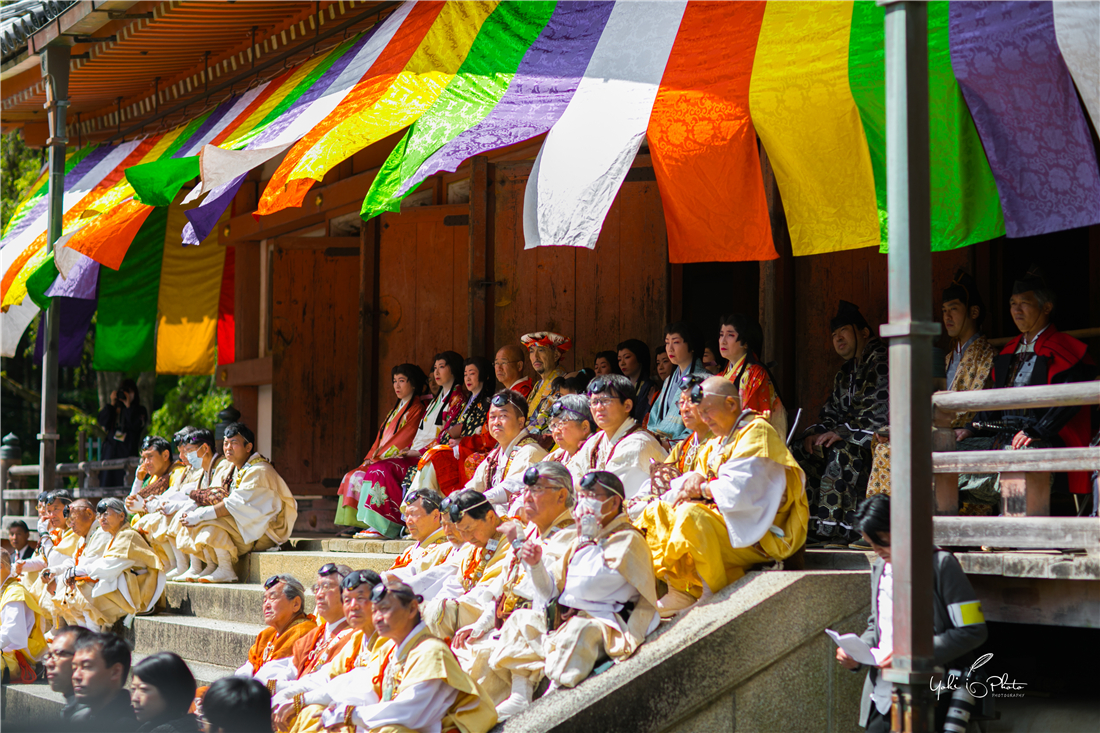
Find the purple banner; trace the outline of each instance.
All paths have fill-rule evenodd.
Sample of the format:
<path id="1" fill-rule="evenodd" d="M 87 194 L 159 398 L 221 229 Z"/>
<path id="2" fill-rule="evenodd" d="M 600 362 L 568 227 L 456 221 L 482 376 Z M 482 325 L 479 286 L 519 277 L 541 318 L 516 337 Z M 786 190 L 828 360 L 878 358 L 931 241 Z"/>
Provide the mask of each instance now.
<path id="1" fill-rule="evenodd" d="M 488 150 L 497 149 L 533 138 L 548 131 L 561 116 L 577 88 L 613 8 L 614 2 L 599 1 L 595 2 L 559 2 L 545 28 L 524 56 L 509 87 L 497 105 L 481 122 L 465 131 L 435 152 L 402 187 L 399 193 L 406 193 L 428 177 L 440 171 L 453 171 L 465 160 Z"/>
<path id="2" fill-rule="evenodd" d="M 97 300 L 63 297 L 58 300 L 60 315 L 60 332 L 58 364 L 63 367 L 74 367 L 80 365 L 87 333 L 90 327 L 92 315 L 96 312 Z M 46 330 L 42 327 L 45 321 L 40 321 L 34 355 L 34 363 L 41 365 Z"/>
<path id="3" fill-rule="evenodd" d="M 210 192 L 205 198 L 200 206 L 184 212 L 189 222 L 184 227 L 182 234 L 183 245 L 198 245 L 211 233 L 224 212 L 229 206 L 247 175 L 246 173 L 239 176 L 229 183 Z"/>
<path id="4" fill-rule="evenodd" d="M 1057 46 L 1051 2 L 950 2 L 950 41 L 953 68 L 984 146 L 998 188 L 1008 237 L 1025 237 L 1100 223 L 1100 173 L 1089 131 L 1071 76 Z"/>

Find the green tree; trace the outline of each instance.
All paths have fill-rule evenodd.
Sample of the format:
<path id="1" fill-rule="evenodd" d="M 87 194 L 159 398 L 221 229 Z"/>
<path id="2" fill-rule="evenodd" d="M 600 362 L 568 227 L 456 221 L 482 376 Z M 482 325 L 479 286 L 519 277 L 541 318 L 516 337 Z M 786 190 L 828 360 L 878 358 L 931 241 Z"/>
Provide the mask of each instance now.
<path id="1" fill-rule="evenodd" d="M 26 146 L 20 131 L 16 131 L 0 137 L 0 169 L 3 173 L 0 177 L 0 228 L 5 227 L 13 214 L 20 198 L 28 187 L 35 181 L 42 169 L 42 156 L 40 152 Z"/>
<path id="2" fill-rule="evenodd" d="M 182 376 L 173 388 L 168 391 L 161 406 L 153 413 L 149 434 L 162 436 L 168 439 L 184 426 L 190 425 L 212 429 L 219 422 L 217 414 L 231 404 L 231 390 L 215 387 L 213 376 Z"/>

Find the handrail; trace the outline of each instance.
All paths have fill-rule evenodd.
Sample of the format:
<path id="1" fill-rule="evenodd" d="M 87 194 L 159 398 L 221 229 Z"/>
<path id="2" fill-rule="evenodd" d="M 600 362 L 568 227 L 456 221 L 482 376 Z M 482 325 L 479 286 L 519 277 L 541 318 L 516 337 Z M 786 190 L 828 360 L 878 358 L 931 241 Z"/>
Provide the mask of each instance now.
<path id="1" fill-rule="evenodd" d="M 58 476 L 73 476 L 88 472 L 101 472 L 115 470 L 120 470 L 140 465 L 140 459 L 135 457 L 112 459 L 100 461 L 88 461 L 77 463 L 57 463 L 56 472 Z M 9 475 L 17 477 L 37 477 L 39 473 L 39 465 L 21 465 L 9 467 Z"/>
<path id="2" fill-rule="evenodd" d="M 1087 328 L 1060 332 L 1064 335 L 1071 336 L 1080 340 L 1097 337 L 1100 337 L 1100 328 Z M 1015 336 L 1008 336 L 988 339 L 990 346 L 998 346 L 1002 347 L 1008 344 Z"/>
<path id="3" fill-rule="evenodd" d="M 1059 472 L 1088 471 L 1100 469 L 1100 447 L 1032 449 L 1016 451 L 945 451 L 932 453 L 933 469 L 934 474 L 1026 472 Z"/>
<path id="4" fill-rule="evenodd" d="M 1046 385 L 965 391 L 942 391 L 933 394 L 933 406 L 944 413 L 1027 408 L 1041 408 L 1100 404 L 1100 380 L 1053 385 Z"/>

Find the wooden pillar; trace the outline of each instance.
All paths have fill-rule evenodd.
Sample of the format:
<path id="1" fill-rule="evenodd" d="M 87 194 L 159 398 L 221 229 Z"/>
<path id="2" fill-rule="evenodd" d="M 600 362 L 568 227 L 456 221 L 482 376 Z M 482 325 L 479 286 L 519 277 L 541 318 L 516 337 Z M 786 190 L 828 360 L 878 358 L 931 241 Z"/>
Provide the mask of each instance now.
<path id="1" fill-rule="evenodd" d="M 491 309 L 487 307 L 492 286 L 487 270 L 487 263 L 491 261 L 489 255 L 490 216 L 489 211 L 489 189 L 491 182 L 487 156 L 479 155 L 471 159 L 468 265 L 469 293 L 469 310 L 467 336 L 467 354 L 488 354 L 492 349 L 492 345 L 487 345 Z"/>
<path id="2" fill-rule="evenodd" d="M 935 515 L 954 516 L 958 514 L 959 505 L 958 494 L 958 474 L 934 474 L 933 479 L 935 502 Z M 955 416 L 951 413 L 936 409 L 933 415 L 933 425 L 932 448 L 933 452 L 943 452 L 956 450 L 955 434 L 951 424 Z"/>
<path id="3" fill-rule="evenodd" d="M 793 422 L 795 403 L 795 296 L 793 250 L 777 180 L 765 150 L 759 145 L 759 152 L 773 241 L 779 259 L 760 262 L 759 295 L 759 319 L 764 335 L 764 361 L 776 363 L 773 375 Z M 801 425 L 807 425 L 805 414 Z"/>
<path id="4" fill-rule="evenodd" d="M 361 452 L 365 452 L 370 448 L 376 429 L 377 381 L 374 376 L 376 356 L 378 352 L 378 265 L 380 250 L 380 217 L 374 217 L 362 226 L 360 232 L 360 288 L 358 337 L 359 341 L 359 362 L 357 376 L 357 393 L 356 444 Z"/>
<path id="5" fill-rule="evenodd" d="M 242 241 L 235 244 L 235 293 L 234 304 L 235 326 L 235 358 L 237 362 L 258 358 L 260 339 L 259 327 L 260 319 L 260 278 L 266 275 L 260 271 L 260 243 L 253 241 Z M 240 386 L 232 388 L 234 405 L 241 413 L 241 421 L 254 430 L 257 426 L 258 414 L 258 386 Z"/>

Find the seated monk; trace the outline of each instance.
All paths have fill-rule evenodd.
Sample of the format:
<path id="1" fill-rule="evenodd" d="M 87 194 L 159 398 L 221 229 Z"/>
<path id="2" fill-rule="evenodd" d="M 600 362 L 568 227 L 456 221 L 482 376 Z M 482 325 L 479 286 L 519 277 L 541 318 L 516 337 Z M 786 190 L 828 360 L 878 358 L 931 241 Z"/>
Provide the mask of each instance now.
<path id="1" fill-rule="evenodd" d="M 501 513 L 509 513 L 509 507 L 523 488 L 522 477 L 529 466 L 541 460 L 546 454 L 546 450 L 539 445 L 538 440 L 527 432 L 527 404 L 524 398 L 513 392 L 503 390 L 494 395 L 489 409 L 488 424 L 490 435 L 497 441 L 497 445 L 477 469 L 465 488 L 484 494 Z"/>
<path id="2" fill-rule="evenodd" d="M 13 562 L 12 569 L 46 615 L 48 619 L 54 617 L 53 598 L 56 591 L 56 580 L 65 570 L 73 565 L 73 559 L 79 539 L 68 525 L 69 506 L 73 500 L 69 490 L 59 489 L 49 492 L 44 498 L 45 533 L 40 531 L 40 541 L 31 559 Z"/>
<path id="3" fill-rule="evenodd" d="M 44 635 L 44 613 L 35 599 L 13 574 L 11 556 L 7 550 L 0 548 L 0 647 L 3 667 L 2 680 L 4 684 L 13 683 L 31 684 L 36 680 L 35 664 L 46 655 L 47 645 Z"/>
<path id="4" fill-rule="evenodd" d="M 788 558 L 804 546 L 809 513 L 805 492 L 805 476 L 777 432 L 761 414 L 742 410 L 736 385 L 722 377 L 713 377 L 692 389 L 692 400 L 715 436 L 705 444 L 695 469 L 671 482 L 676 494 L 672 502 L 660 501 L 648 505 L 640 524 L 656 527 L 647 536 L 657 576 L 668 584 L 669 592 L 657 605 L 663 618 L 690 607 L 701 597 L 721 590 L 755 565 Z"/>
<path id="5" fill-rule="evenodd" d="M 417 593 L 426 597 L 432 597 L 443 582 L 455 572 L 454 567 L 443 567 L 444 562 L 450 554 L 451 546 L 442 523 L 441 504 L 444 498 L 431 489 L 413 489 L 406 496 L 402 509 L 409 537 L 415 541 L 414 545 L 406 549 L 396 560 L 388 572 L 397 578 L 415 588 Z"/>
<path id="6" fill-rule="evenodd" d="M 651 539 L 650 534 L 658 529 L 654 526 L 643 524 L 641 519 L 645 506 L 664 497 L 667 502 L 675 499 L 671 481 L 696 468 L 702 447 L 714 435 L 702 419 L 695 404 L 690 401 L 691 389 L 708 378 L 698 374 L 686 374 L 681 380 L 679 411 L 686 428 L 692 431 L 688 437 L 674 445 L 672 450 L 663 462 L 652 462 L 650 466 L 650 479 L 635 498 L 627 502 L 627 512 L 636 525 Z"/>
<path id="7" fill-rule="evenodd" d="M 103 530 L 97 520 L 95 508 L 89 500 L 81 498 L 74 501 L 68 508 L 70 526 L 77 538 L 77 546 L 73 558 L 74 564 L 63 571 L 55 591 L 53 604 L 54 626 L 59 627 L 66 625 L 81 625 L 85 623 L 84 614 L 75 614 L 69 601 L 75 601 L 76 590 L 75 573 L 78 568 L 87 571 L 88 565 L 102 556 L 113 538 L 110 534 Z"/>
<path id="8" fill-rule="evenodd" d="M 774 380 L 767 366 L 760 362 L 758 356 L 763 347 L 763 333 L 759 323 L 754 319 L 739 312 L 721 317 L 719 347 L 721 354 L 729 363 L 723 375 L 738 387 L 742 408 L 763 414 L 785 441 L 788 429 L 787 413 L 775 386 Z"/>
<path id="9" fill-rule="evenodd" d="M 286 730 L 292 733 L 318 733 L 322 730 L 321 715 L 328 706 L 352 703 L 360 697 L 358 691 L 370 685 L 370 680 L 363 677 L 379 641 L 373 622 L 372 592 L 381 581 L 377 573 L 371 570 L 350 571 L 342 580 L 339 587 L 341 608 L 351 634 L 349 641 L 325 663 L 297 680 L 282 687 L 272 700 L 272 716 L 276 730 Z"/>
<path id="10" fill-rule="evenodd" d="M 472 357 L 465 360 L 463 381 L 469 394 L 458 420 L 440 434 L 437 444 L 427 449 L 418 463 L 416 475 L 411 484 L 413 488 L 431 489 L 446 496 L 465 485 L 469 480 L 480 463 L 496 444 L 487 427 L 487 416 L 491 397 L 495 391 L 495 377 L 488 361 L 481 357 Z"/>
<path id="11" fill-rule="evenodd" d="M 517 393 L 527 399 L 534 387 L 530 377 L 524 375 L 524 369 L 527 355 L 523 348 L 515 344 L 510 344 L 498 349 L 493 364 L 497 384 L 500 389 L 508 389 Z"/>
<path id="12" fill-rule="evenodd" d="M 463 358 L 455 351 L 446 351 L 435 355 L 432 379 L 439 389 L 421 421 L 411 447 L 402 455 L 408 466 L 396 487 L 388 484 L 384 493 L 380 486 L 364 484 L 359 495 L 357 520 L 365 529 L 355 534 L 355 538 L 368 539 L 397 538 L 401 528 L 399 506 L 405 492 L 411 485 L 421 457 L 447 434 L 448 429 L 457 424 L 468 398 L 463 377 Z"/>
<path id="13" fill-rule="evenodd" d="M 291 656 L 271 663 L 272 670 L 280 662 L 283 666 L 283 672 L 275 674 L 267 680 L 269 689 L 274 685 L 274 691 L 282 690 L 305 676 L 312 674 L 332 660 L 350 640 L 354 634 L 345 617 L 341 595 L 341 584 L 344 578 L 353 571 L 347 566 L 329 562 L 318 570 L 316 581 L 311 589 L 315 597 L 314 617 L 321 620 L 316 627 L 294 642 Z"/>
<path id="14" fill-rule="evenodd" d="M 602 659 L 622 660 L 632 654 L 659 623 L 654 572 L 650 552 L 640 531 L 634 528 L 623 511 L 625 489 L 617 476 L 604 470 L 584 475 L 576 492 L 577 504 L 572 511 L 577 523 L 577 533 L 563 556 L 555 563 L 552 574 L 542 565 L 543 545 L 533 542 L 524 543 L 519 558 L 525 564 L 539 600 L 535 608 L 515 611 L 501 629 L 500 654 L 494 654 L 490 663 L 531 679 L 526 685 L 513 684 L 513 695 L 529 698 L 542 674 L 551 680 L 550 690 L 578 685 Z M 522 706 L 524 701 L 510 696 L 508 712 Z M 554 622 L 540 628 L 538 616 Z"/>
<path id="15" fill-rule="evenodd" d="M 234 483 L 236 466 L 215 451 L 215 435 L 209 429 L 187 426 L 173 436 L 180 455 L 180 460 L 188 465 L 187 472 L 180 478 L 175 490 L 164 493 L 150 511 L 155 511 L 164 517 L 166 522 L 153 524 L 149 529 L 149 538 L 163 542 L 171 551 L 170 559 L 175 566 L 165 575 L 170 582 L 181 576 L 193 571 L 199 580 L 208 577 L 217 571 L 216 556 L 204 569 L 201 558 L 183 552 L 177 544 L 183 527 L 181 520 L 186 513 L 200 507 L 212 506 L 228 497 Z"/>
<path id="16" fill-rule="evenodd" d="M 418 597 L 404 584 L 378 585 L 372 594 L 374 625 L 384 642 L 376 651 L 364 676 L 370 680 L 369 686 L 356 686 L 354 691 L 359 698 L 356 702 L 327 708 L 322 715 L 322 726 L 332 729 L 343 725 L 348 729 L 360 731 L 460 731 L 464 733 L 487 733 L 498 721 L 490 701 L 474 680 L 462 670 L 446 643 L 431 635 L 421 618 Z"/>
<path id="17" fill-rule="evenodd" d="M 593 379 L 588 386 L 588 398 L 591 412 L 600 432 L 588 440 L 568 465 L 576 480 L 592 471 L 607 471 L 615 474 L 624 485 L 627 501 L 640 494 L 643 485 L 649 478 L 651 461 L 662 462 L 667 456 L 667 452 L 652 434 L 646 431 L 631 415 L 636 397 L 633 385 L 627 377 L 620 375 L 609 375 Z"/>
<path id="18" fill-rule="evenodd" d="M 572 459 L 595 430 L 595 422 L 590 411 L 587 397 L 580 394 L 569 394 L 559 398 L 551 407 L 549 427 L 557 447 L 543 460 L 565 463 Z"/>
<path id="19" fill-rule="evenodd" d="M 573 503 L 573 479 L 567 468 L 559 462 L 540 462 L 527 470 L 524 477 L 525 489 L 522 496 L 529 521 L 526 531 L 516 522 L 503 524 L 503 532 L 510 545 L 505 570 L 487 586 L 483 595 L 481 616 L 472 624 L 456 631 L 452 646 L 461 665 L 482 687 L 497 706 L 503 703 L 515 685 L 520 687 L 519 696 L 525 705 L 532 698 L 526 688 L 531 679 L 522 675 L 514 679 L 508 669 L 490 665 L 490 656 L 509 656 L 501 647 L 499 630 L 516 610 L 532 608 L 536 593 L 527 576 L 526 567 L 519 559 L 519 551 L 526 542 L 537 542 L 543 546 L 542 562 L 549 569 L 568 549 L 576 533 L 571 510 Z M 532 633 L 545 633 L 544 624 Z"/>
<path id="20" fill-rule="evenodd" d="M 213 505 L 184 512 L 179 519 L 182 526 L 176 545 L 187 554 L 216 563 L 217 569 L 213 574 L 199 578 L 190 570 L 177 580 L 222 583 L 238 582 L 233 566 L 240 555 L 281 545 L 289 539 L 297 517 L 297 504 L 286 483 L 266 458 L 254 451 L 255 438 L 251 430 L 241 423 L 233 423 L 226 427 L 223 448 L 226 458 L 234 467 L 231 491 L 227 497 Z"/>
<path id="21" fill-rule="evenodd" d="M 458 575 L 455 579 L 454 593 L 445 589 L 425 605 L 424 620 L 434 635 L 448 640 L 460 629 L 474 623 L 484 611 L 484 595 L 489 585 L 505 568 L 509 546 L 501 530 L 502 521 L 485 495 L 471 489 L 464 489 L 444 499 L 441 508 L 455 524 L 467 546 L 459 555 Z"/>
<path id="22" fill-rule="evenodd" d="M 418 427 L 424 419 L 427 377 L 419 366 L 405 362 L 392 368 L 391 376 L 396 402 L 384 421 L 370 449 L 359 467 L 345 475 L 338 491 L 340 498 L 335 520 L 335 524 L 357 527 L 367 526 L 357 520 L 360 495 L 365 484 L 369 491 L 372 487 L 383 495 L 388 495 L 391 489 L 398 490 L 413 460 L 404 455 L 416 442 Z"/>
<path id="23" fill-rule="evenodd" d="M 131 492 L 124 500 L 125 509 L 133 516 L 131 525 L 144 536 L 147 541 L 172 562 L 173 570 L 178 566 L 175 544 L 169 537 L 170 517 L 158 511 L 163 496 L 175 493 L 187 471 L 187 465 L 180 461 L 172 461 L 171 444 L 161 436 L 146 436 L 141 445 L 141 460 Z M 186 559 L 180 552 L 179 560 L 186 564 Z"/>
<path id="24" fill-rule="evenodd" d="M 71 577 L 76 593 L 64 595 L 65 609 L 61 615 L 83 619 L 83 625 L 91 629 L 106 631 L 124 616 L 149 613 L 162 595 L 165 583 L 164 572 L 165 559 L 143 537 L 126 522 L 127 515 L 123 501 L 114 497 L 100 500 L 96 508 L 100 528 L 110 536 L 109 543 L 101 555 L 90 562 L 75 567 Z"/>

